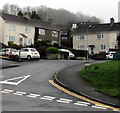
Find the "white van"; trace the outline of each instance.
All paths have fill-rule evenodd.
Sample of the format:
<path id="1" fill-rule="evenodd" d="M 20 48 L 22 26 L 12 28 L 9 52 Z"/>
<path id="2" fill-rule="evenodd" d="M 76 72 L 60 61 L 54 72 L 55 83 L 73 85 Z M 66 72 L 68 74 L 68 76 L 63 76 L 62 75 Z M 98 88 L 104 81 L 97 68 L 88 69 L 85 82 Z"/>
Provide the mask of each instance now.
<path id="1" fill-rule="evenodd" d="M 75 58 L 75 56 L 72 52 L 67 49 L 58 49 L 59 51 L 64 52 L 68 52 L 69 54 L 69 59 L 74 58 Z"/>

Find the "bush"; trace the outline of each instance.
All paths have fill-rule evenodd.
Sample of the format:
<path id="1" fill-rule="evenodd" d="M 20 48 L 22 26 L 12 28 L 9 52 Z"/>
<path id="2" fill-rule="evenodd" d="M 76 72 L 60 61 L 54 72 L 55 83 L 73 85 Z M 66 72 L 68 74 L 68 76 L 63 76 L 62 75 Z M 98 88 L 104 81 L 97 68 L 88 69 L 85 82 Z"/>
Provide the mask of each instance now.
<path id="1" fill-rule="evenodd" d="M 13 41 L 8 41 L 8 46 L 17 46 L 16 43 L 15 45 Z"/>
<path id="2" fill-rule="evenodd" d="M 57 49 L 59 48 L 53 47 L 49 47 L 46 49 L 46 53 L 58 53 L 61 52 Z"/>

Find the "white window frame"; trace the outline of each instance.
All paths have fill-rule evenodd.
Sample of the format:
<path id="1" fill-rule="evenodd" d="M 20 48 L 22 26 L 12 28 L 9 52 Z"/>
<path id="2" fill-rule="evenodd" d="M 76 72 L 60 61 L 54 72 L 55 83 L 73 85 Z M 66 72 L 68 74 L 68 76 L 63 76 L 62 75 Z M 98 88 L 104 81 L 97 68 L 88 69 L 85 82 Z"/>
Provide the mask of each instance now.
<path id="1" fill-rule="evenodd" d="M 106 49 L 106 45 L 100 45 L 100 49 L 101 51 L 105 51 Z"/>
<path id="2" fill-rule="evenodd" d="M 15 36 L 8 36 L 8 41 L 12 41 L 15 42 Z M 11 38 L 12 38 L 12 39 L 11 40 Z M 14 39 L 14 40 L 13 41 L 13 39 Z"/>
<path id="3" fill-rule="evenodd" d="M 76 38 L 79 40 L 85 40 L 85 36 L 83 35 L 81 35 Z"/>
<path id="4" fill-rule="evenodd" d="M 31 33 L 32 29 L 31 27 L 25 26 L 25 32 L 30 33 Z"/>
<path id="5" fill-rule="evenodd" d="M 39 35 L 45 35 L 45 29 L 41 29 L 40 27 L 39 31 Z"/>
<path id="6" fill-rule="evenodd" d="M 96 37 L 96 39 L 104 39 L 104 34 L 97 34 Z"/>
<path id="7" fill-rule="evenodd" d="M 54 37 L 58 37 L 58 31 L 52 31 L 52 36 Z"/>
<path id="8" fill-rule="evenodd" d="M 15 31 L 16 27 L 14 24 L 9 24 L 8 29 L 14 31 Z"/>

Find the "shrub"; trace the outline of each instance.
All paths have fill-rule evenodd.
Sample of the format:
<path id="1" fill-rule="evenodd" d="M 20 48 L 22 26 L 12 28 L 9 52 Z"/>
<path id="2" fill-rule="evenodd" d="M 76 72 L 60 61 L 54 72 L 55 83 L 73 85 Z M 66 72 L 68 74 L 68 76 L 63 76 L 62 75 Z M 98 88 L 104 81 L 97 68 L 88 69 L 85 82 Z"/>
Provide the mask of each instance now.
<path id="1" fill-rule="evenodd" d="M 57 49 L 59 48 L 53 47 L 49 47 L 46 49 L 46 53 L 58 53 L 61 52 Z"/>

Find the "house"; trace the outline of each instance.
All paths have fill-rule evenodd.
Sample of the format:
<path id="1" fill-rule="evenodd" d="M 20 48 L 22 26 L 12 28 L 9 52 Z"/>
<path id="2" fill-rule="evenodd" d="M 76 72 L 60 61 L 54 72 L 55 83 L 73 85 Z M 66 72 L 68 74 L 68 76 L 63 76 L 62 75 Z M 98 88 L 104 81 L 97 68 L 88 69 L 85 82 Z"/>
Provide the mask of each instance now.
<path id="1" fill-rule="evenodd" d="M 71 24 L 69 25 L 56 25 L 59 30 L 60 28 L 60 36 L 61 46 L 62 46 L 70 48 L 74 47 L 72 45 L 71 29 Z"/>
<path id="2" fill-rule="evenodd" d="M 79 50 L 89 50 L 89 53 L 98 53 L 102 51 L 103 52 L 109 51 L 109 49 L 116 49 L 118 48 L 117 39 L 117 38 L 120 34 L 120 23 L 114 23 L 113 18 L 111 19 L 111 23 L 102 24 L 98 24 L 90 25 L 90 24 L 86 26 L 80 26 L 75 29 L 74 28 L 73 37 L 73 48 Z"/>
<path id="3" fill-rule="evenodd" d="M 0 13 L 0 41 L 5 44 L 7 45 L 8 43 L 8 41 L 13 41 L 15 44 L 20 45 L 26 46 L 26 45 L 30 46 L 28 45 L 34 44 L 35 35 L 36 31 L 34 30 L 38 29 L 39 33 L 38 31 L 39 36 L 38 39 L 43 40 L 48 40 L 52 42 L 50 43 L 58 43 L 59 45 L 59 30 L 55 29 L 55 27 L 49 22 L 44 22 L 40 20 L 36 19 L 30 18 L 30 15 L 26 14 L 23 15 L 23 18 L 22 16 L 18 16 L 7 14 L 2 13 L 1 15 Z"/>

